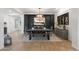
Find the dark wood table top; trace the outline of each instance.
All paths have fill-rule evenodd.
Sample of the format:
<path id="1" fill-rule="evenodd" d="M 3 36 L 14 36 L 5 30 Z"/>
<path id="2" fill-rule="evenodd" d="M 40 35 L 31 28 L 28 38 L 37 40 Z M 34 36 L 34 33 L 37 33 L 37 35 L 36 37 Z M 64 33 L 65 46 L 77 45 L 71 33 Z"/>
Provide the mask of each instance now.
<path id="1" fill-rule="evenodd" d="M 26 30 L 27 32 L 36 31 L 44 31 L 51 32 L 53 30 L 51 29 L 30 29 Z"/>

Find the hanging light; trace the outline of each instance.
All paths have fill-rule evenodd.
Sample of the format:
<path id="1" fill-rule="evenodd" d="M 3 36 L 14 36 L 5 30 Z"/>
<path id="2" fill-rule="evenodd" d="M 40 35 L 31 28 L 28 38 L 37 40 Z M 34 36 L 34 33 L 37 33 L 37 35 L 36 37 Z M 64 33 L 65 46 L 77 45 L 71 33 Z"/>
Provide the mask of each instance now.
<path id="1" fill-rule="evenodd" d="M 38 16 L 37 14 L 35 18 L 40 21 L 42 21 L 44 19 L 43 15 L 42 15 L 40 10 L 42 9 L 40 8 L 38 8 Z"/>

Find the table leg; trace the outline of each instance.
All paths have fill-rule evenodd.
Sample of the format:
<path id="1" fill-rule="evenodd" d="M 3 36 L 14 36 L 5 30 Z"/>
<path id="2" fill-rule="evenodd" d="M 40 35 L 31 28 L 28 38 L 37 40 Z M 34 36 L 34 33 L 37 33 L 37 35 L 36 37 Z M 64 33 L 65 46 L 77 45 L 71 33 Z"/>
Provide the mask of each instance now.
<path id="1" fill-rule="evenodd" d="M 31 40 L 31 34 L 33 33 L 30 33 L 29 36 L 29 40 Z"/>
<path id="2" fill-rule="evenodd" d="M 47 37 L 49 41 L 50 39 L 50 37 L 48 32 L 47 31 Z"/>

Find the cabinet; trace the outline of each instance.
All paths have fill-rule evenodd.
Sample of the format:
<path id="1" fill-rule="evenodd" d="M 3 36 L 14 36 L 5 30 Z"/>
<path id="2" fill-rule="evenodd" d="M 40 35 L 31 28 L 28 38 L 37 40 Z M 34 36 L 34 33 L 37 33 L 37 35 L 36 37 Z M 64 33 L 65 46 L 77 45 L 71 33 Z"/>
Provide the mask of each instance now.
<path id="1" fill-rule="evenodd" d="M 61 29 L 55 28 L 54 30 L 54 34 L 61 38 L 68 40 L 68 30 Z"/>

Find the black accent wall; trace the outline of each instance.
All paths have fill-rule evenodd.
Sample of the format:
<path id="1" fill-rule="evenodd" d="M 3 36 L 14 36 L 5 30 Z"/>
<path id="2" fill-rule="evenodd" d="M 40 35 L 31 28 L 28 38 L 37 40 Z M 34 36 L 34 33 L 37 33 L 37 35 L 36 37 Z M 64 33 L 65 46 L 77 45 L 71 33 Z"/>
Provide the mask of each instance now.
<path id="1" fill-rule="evenodd" d="M 31 14 L 33 15 L 29 15 L 25 14 L 24 17 L 24 32 L 29 29 L 31 29 L 34 25 L 33 26 L 34 22 L 34 18 L 36 15 Z M 45 27 L 49 29 L 54 29 L 54 15 L 44 15 L 45 19 Z"/>

